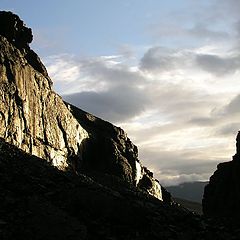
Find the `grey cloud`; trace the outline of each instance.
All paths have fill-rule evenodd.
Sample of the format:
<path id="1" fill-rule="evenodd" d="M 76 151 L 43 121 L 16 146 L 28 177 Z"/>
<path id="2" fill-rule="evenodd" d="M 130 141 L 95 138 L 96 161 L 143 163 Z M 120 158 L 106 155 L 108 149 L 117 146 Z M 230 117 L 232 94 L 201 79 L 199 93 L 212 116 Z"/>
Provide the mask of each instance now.
<path id="1" fill-rule="evenodd" d="M 146 106 L 149 101 L 145 96 L 143 91 L 136 88 L 130 86 L 126 87 L 127 86 L 123 86 L 116 88 L 111 88 L 107 91 L 99 92 L 81 92 L 69 95 L 62 96 L 66 101 L 71 103 L 76 106 L 84 109 L 92 113 L 97 116 L 116 123 L 130 119 L 144 111 Z"/>
<path id="2" fill-rule="evenodd" d="M 92 77 L 96 79 L 96 82 L 99 81 L 105 82 L 110 85 L 113 86 L 125 84 L 130 85 L 128 84 L 135 85 L 133 84 L 138 84 L 144 81 L 143 77 L 137 72 L 132 72 L 127 65 L 121 64 L 122 63 L 117 63 L 117 59 L 113 58 L 114 59 L 94 58 L 96 59 L 84 60 L 80 60 L 79 63 L 75 63 L 80 65 L 80 70 Z M 111 65 L 111 61 L 116 61 L 116 63 L 115 63 Z"/>
<path id="3" fill-rule="evenodd" d="M 216 169 L 218 163 L 229 160 L 227 159 L 211 160 L 204 158 L 204 155 L 200 152 L 198 154 L 197 150 L 193 151 L 176 151 L 174 152 L 157 150 L 153 150 L 149 149 L 142 149 L 144 155 L 142 156 L 144 164 L 155 170 L 156 175 L 161 182 L 166 185 L 170 185 L 176 183 L 183 182 L 186 180 L 190 181 L 191 180 L 207 180 L 213 173 Z M 173 179 L 165 180 L 166 176 L 173 176 Z M 203 154 L 205 151 L 205 149 L 202 149 Z M 148 162 L 147 159 L 151 159 L 152 160 Z"/>
<path id="4" fill-rule="evenodd" d="M 230 116 L 234 114 L 238 114 L 240 113 L 239 109 L 240 103 L 240 94 L 238 95 L 231 100 L 230 103 L 225 106 L 222 112 L 223 112 L 224 115 L 230 115 Z"/>
<path id="5" fill-rule="evenodd" d="M 240 68 L 240 58 L 239 56 L 235 57 L 223 58 L 216 55 L 209 55 L 203 54 L 201 55 L 197 55 L 196 57 L 196 61 L 199 66 L 204 70 L 211 73 L 219 76 L 228 74 L 233 73 Z"/>
<path id="6" fill-rule="evenodd" d="M 71 62 L 71 64 L 64 64 L 64 66 L 70 66 L 70 69 L 66 69 L 63 71 L 71 73 L 71 69 L 77 67 L 79 71 L 77 73 L 74 80 L 68 84 L 63 81 L 59 81 L 61 88 L 71 85 L 71 88 L 74 93 L 64 95 L 63 98 L 67 101 L 96 115 L 110 121 L 117 123 L 131 118 L 141 113 L 149 104 L 150 100 L 149 96 L 145 94 L 144 89 L 138 86 L 145 84 L 145 80 L 139 71 L 133 71 L 127 66 L 119 62 L 118 56 L 102 57 L 87 59 L 68 59 L 67 56 L 60 56 L 62 59 L 57 62 Z M 56 68 L 54 72 L 58 72 L 57 76 L 61 76 L 61 68 L 59 73 Z M 86 90 L 88 86 L 91 90 Z M 79 86 L 83 87 L 82 91 Z"/>
<path id="7" fill-rule="evenodd" d="M 214 9 L 219 11 L 222 15 L 223 16 L 233 17 L 234 16 L 239 17 L 240 5 L 240 4 L 239 0 L 227 0 L 229 1 L 223 0 L 216 0 L 214 5 L 213 6 Z"/>
<path id="8" fill-rule="evenodd" d="M 227 106 L 226 105 L 225 111 L 228 115 L 229 114 L 239 113 L 240 99 L 240 95 L 238 95 L 233 99 L 232 100 Z"/>
<path id="9" fill-rule="evenodd" d="M 172 50 L 171 50 L 161 47 L 155 47 L 151 48 L 146 52 L 141 60 L 140 64 L 140 68 L 143 70 L 158 71 L 167 71 L 171 70 L 175 68 L 178 61 L 178 59 L 171 55 L 175 52 Z"/>
<path id="10" fill-rule="evenodd" d="M 151 162 L 154 166 L 154 168 L 158 167 L 161 171 L 162 173 L 167 174 L 169 170 L 170 171 L 175 171 L 179 174 L 191 174 L 193 173 L 198 174 L 203 173 L 207 173 L 211 174 L 216 167 L 216 166 L 219 161 L 209 161 L 209 159 L 203 159 L 198 157 L 203 155 L 204 154 L 200 153 L 197 152 L 201 150 L 196 150 L 193 152 L 189 150 L 189 152 L 187 151 L 175 151 L 177 152 L 161 151 L 162 150 L 154 151 L 144 149 L 144 154 L 145 158 L 143 159 L 151 159 Z M 197 157 L 195 156 L 200 155 Z"/>
<path id="11" fill-rule="evenodd" d="M 221 39 L 225 40 L 230 37 L 228 33 L 221 31 L 212 30 L 206 27 L 209 25 L 201 23 L 197 24 L 192 28 L 188 30 L 189 34 L 197 38 L 200 38 L 208 40 L 221 40 Z"/>
<path id="12" fill-rule="evenodd" d="M 236 134 L 240 129 L 240 122 L 236 122 L 232 123 L 229 123 L 220 127 L 217 131 L 216 134 L 219 135 L 226 136 L 230 136 L 234 137 Z"/>
<path id="13" fill-rule="evenodd" d="M 216 119 L 213 117 L 198 117 L 196 118 L 192 118 L 189 122 L 189 123 L 194 124 L 200 126 L 214 126 L 212 125 L 216 124 Z"/>
<path id="14" fill-rule="evenodd" d="M 162 87 L 156 88 L 150 87 L 148 88 L 152 95 L 152 101 L 156 109 L 158 109 L 160 114 L 163 114 L 178 122 L 186 121 L 184 122 L 187 123 L 190 121 L 190 118 L 197 118 L 202 117 L 203 112 L 205 112 L 212 105 L 216 104 L 216 100 L 213 96 L 206 94 L 199 93 L 199 91 L 194 90 L 190 88 L 189 89 L 185 87 L 181 84 L 177 85 L 178 84 L 169 84 Z"/>

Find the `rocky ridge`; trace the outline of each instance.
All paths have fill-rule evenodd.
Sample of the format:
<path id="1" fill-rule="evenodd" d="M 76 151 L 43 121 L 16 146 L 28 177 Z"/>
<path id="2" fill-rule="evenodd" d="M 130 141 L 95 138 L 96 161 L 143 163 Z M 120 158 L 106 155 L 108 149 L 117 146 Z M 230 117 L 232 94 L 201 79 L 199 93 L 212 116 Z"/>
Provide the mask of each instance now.
<path id="1" fill-rule="evenodd" d="M 149 193 L 162 200 L 162 188 L 151 172 L 142 166 L 138 158 L 137 147 L 132 143 L 123 130 L 88 113 L 84 113 L 80 110 L 63 102 L 62 98 L 52 90 L 52 82 L 47 73 L 46 69 L 37 55 L 29 46 L 33 38 L 31 29 L 26 27 L 22 20 L 16 15 L 10 12 L 0 11 L 0 136 L 8 142 L 31 154 L 46 160 L 55 166 L 62 170 L 70 170 L 76 173 L 84 172 L 86 174 L 108 174 L 113 175 L 125 181 L 131 185 L 138 186 Z M 169 200 L 169 195 L 165 193 L 164 198 Z"/>

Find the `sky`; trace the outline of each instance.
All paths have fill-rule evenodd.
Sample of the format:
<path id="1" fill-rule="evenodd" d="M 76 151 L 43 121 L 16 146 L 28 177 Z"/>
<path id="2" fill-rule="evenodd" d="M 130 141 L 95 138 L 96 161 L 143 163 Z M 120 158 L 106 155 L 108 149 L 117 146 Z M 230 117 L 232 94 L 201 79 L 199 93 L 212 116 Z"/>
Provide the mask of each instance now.
<path id="1" fill-rule="evenodd" d="M 42 59 L 54 84 L 54 90 L 67 101 L 124 129 L 130 138 L 138 147 L 140 161 L 154 172 L 154 176 L 164 185 L 172 185 L 187 181 L 208 180 L 220 162 L 229 161 L 235 153 L 235 139 L 240 126 L 240 50 L 240 0 L 234 0 L 147 0 L 104 0 L 70 0 L 66 1 L 56 0 L 46 1 L 20 0 L 0 0 L 0 9 L 13 11 L 23 19 L 27 26 L 33 28 L 34 40 L 31 46 Z"/>

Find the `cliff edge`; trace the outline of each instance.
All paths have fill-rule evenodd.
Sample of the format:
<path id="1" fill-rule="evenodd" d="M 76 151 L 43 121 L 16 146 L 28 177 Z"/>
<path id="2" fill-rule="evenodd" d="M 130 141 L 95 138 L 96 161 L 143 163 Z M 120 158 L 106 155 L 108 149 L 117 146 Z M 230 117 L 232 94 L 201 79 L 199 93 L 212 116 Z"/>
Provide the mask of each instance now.
<path id="1" fill-rule="evenodd" d="M 45 67 L 37 55 L 29 46 L 33 39 L 32 30 L 26 26 L 18 16 L 10 12 L 0 11 L 0 137 L 28 153 L 46 160 L 59 169 L 72 171 L 78 174 L 82 172 L 89 174 L 94 177 L 101 175 L 101 179 L 108 177 L 116 177 L 130 185 L 137 186 L 152 195 L 161 200 L 170 201 L 170 196 L 166 191 L 162 191 L 162 188 L 151 172 L 139 162 L 137 148 L 130 140 L 122 129 L 111 124 L 64 102 L 60 96 L 53 91 L 52 86 L 52 82 Z"/>

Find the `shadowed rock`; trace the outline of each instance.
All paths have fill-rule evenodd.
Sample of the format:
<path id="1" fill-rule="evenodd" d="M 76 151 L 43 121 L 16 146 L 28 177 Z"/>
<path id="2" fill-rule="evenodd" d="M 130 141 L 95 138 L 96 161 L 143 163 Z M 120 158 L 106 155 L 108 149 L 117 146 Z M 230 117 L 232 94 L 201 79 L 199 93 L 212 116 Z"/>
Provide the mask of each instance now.
<path id="1" fill-rule="evenodd" d="M 8 42 L 12 44 L 20 50 L 22 54 L 31 66 L 46 77 L 48 76 L 47 71 L 44 65 L 42 64 L 40 59 L 34 51 L 30 49 L 29 44 L 32 42 L 33 38 L 32 32 L 31 28 L 26 27 L 24 23 L 17 15 L 12 13 L 13 12 L 0 11 L 0 35 L 5 37 L 6 39 L 7 37 Z"/>
<path id="2" fill-rule="evenodd" d="M 208 216 L 214 216 L 235 217 L 239 218 L 240 214 L 240 153 L 240 133 L 238 132 L 236 139 L 236 153 L 233 157 L 232 161 L 221 163 L 217 166 L 217 170 L 214 173 L 210 178 L 209 184 L 205 187 L 203 199 L 202 203 L 203 205 L 203 213 Z"/>

